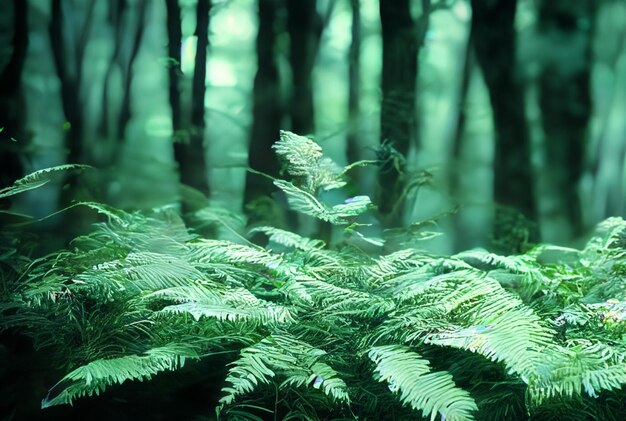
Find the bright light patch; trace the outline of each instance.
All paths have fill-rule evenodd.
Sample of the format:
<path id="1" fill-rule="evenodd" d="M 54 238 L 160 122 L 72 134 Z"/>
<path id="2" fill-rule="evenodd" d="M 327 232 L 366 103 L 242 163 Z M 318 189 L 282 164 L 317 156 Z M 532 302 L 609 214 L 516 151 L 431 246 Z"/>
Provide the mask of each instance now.
<path id="1" fill-rule="evenodd" d="M 193 35 L 184 39 L 182 43 L 181 50 L 181 69 L 183 73 L 188 74 L 192 74 L 193 72 L 195 62 L 197 41 L 197 36 Z"/>
<path id="2" fill-rule="evenodd" d="M 471 15 L 471 10 L 467 2 L 465 1 L 456 1 L 452 7 L 452 11 L 457 18 L 463 21 L 467 21 L 470 19 Z"/>
<path id="3" fill-rule="evenodd" d="M 237 84 L 237 78 L 231 65 L 228 61 L 217 59 L 212 59 L 209 63 L 207 75 L 207 82 L 211 85 L 225 87 L 235 87 Z"/>

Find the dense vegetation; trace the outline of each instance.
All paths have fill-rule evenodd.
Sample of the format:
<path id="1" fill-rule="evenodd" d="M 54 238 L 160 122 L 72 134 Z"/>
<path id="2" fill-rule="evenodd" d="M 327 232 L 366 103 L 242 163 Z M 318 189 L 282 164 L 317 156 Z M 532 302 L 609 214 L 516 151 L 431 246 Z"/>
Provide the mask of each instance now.
<path id="1" fill-rule="evenodd" d="M 204 402 L 214 404 L 219 419 L 368 419 L 521 420 L 623 419 L 626 411 L 622 385 L 626 383 L 625 292 L 626 222 L 618 217 L 604 221 L 582 251 L 540 244 L 521 255 L 501 256 L 478 248 L 447 257 L 420 251 L 419 243 L 435 233 L 424 231 L 430 224 L 415 224 L 405 230 L 387 229 L 378 237 L 371 236 L 363 220 L 378 211 L 367 196 L 345 197 L 346 174 L 364 161 L 343 168 L 324 156 L 319 144 L 284 131 L 274 148 L 282 165 L 284 179 L 271 179 L 292 210 L 340 228 L 341 236 L 328 243 L 264 224 L 247 228 L 245 217 L 205 204 L 200 195 L 193 195 L 193 210 L 182 215 L 172 206 L 145 212 L 128 212 L 95 202 L 77 202 L 63 212 L 84 208 L 98 212 L 103 219 L 64 248 L 39 257 L 32 250 L 37 241 L 24 216 L 2 211 L 0 326 L 7 341 L 5 356 L 24 334 L 41 356 L 38 382 L 49 379 L 41 407 L 50 412 L 54 406 L 98 398 L 87 396 L 115 393 L 130 383 L 148 388 L 168 371 L 181 370 L 176 380 L 151 390 L 151 400 L 167 399 L 175 388 L 194 387 L 205 391 Z M 91 170 L 70 165 L 36 172 L 0 191 L 0 199 L 42 186 L 59 172 Z M 130 389 L 101 417 L 131 413 L 139 394 Z M 178 401 L 177 418 L 213 418 L 207 406 L 186 408 Z M 19 400 L 13 384 L 4 383 L 3 400 Z"/>

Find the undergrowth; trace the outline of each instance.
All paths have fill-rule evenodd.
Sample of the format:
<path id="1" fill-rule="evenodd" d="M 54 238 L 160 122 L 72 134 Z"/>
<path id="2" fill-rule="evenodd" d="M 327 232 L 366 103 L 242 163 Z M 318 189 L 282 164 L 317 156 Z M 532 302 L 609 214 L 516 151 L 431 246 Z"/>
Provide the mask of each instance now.
<path id="1" fill-rule="evenodd" d="M 206 207 L 183 219 L 173 208 L 163 208 L 148 212 L 128 212 L 96 203 L 75 203 L 101 213 L 103 220 L 90 232 L 74 239 L 68 248 L 42 257 L 32 257 L 16 226 L 4 224 L 0 252 L 0 328 L 28 336 L 36 349 L 47 349 L 53 357 L 49 364 L 66 372 L 42 399 L 42 408 L 71 403 L 129 381 L 147 381 L 164 371 L 178 370 L 190 361 L 229 361 L 216 413 L 218 419 L 395 420 L 410 419 L 475 420 L 623 419 L 626 412 L 623 386 L 626 382 L 626 222 L 616 217 L 603 222 L 583 251 L 540 244 L 524 255 L 504 256 L 477 249 L 446 257 L 423 253 L 417 245 L 424 232 L 388 230 L 378 239 L 366 235 L 360 216 L 376 209 L 367 196 L 349 197 L 337 204 L 321 200 L 321 192 L 342 189 L 351 166 L 342 168 L 324 156 L 320 147 L 311 140 L 284 131 L 275 146 L 287 178 L 272 180 L 294 210 L 340 227 L 345 237 L 333 245 L 272 226 L 245 227 L 245 218 L 215 207 Z M 33 174 L 0 192 L 3 198 L 37 187 L 57 171 L 77 169 L 66 166 Z M 199 227 L 212 226 L 215 238 L 201 237 Z M 267 239 L 263 247 L 249 241 L 253 236 Z"/>

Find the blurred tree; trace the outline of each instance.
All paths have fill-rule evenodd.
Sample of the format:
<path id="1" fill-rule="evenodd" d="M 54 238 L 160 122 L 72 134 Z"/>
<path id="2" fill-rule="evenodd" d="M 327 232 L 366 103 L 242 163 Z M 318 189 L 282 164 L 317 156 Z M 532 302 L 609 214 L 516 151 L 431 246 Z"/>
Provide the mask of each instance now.
<path id="1" fill-rule="evenodd" d="M 85 158 L 83 139 L 85 125 L 83 104 L 81 99 L 83 76 L 83 60 L 92 25 L 94 14 L 95 0 L 89 0 L 80 25 L 65 25 L 65 16 L 71 12 L 73 17 L 80 11 L 64 9 L 62 0 L 51 0 L 51 18 L 49 26 L 49 33 L 54 63 L 61 87 L 61 97 L 62 107 L 65 118 L 65 146 L 67 150 L 67 163 L 83 163 Z M 67 204 L 69 198 L 74 196 L 73 192 L 77 183 L 76 175 L 70 175 L 67 180 L 69 187 L 62 196 L 62 204 Z"/>
<path id="2" fill-rule="evenodd" d="M 542 0 L 539 4 L 538 25 L 546 43 L 545 48 L 550 51 L 545 55 L 539 81 L 540 94 L 539 101 L 546 142 L 546 160 L 550 163 L 549 174 L 559 198 L 558 212 L 567 216 L 573 235 L 577 236 L 583 234 L 583 227 L 578 189 L 583 170 L 584 155 L 588 124 L 591 117 L 592 105 L 590 86 L 592 63 L 592 48 L 593 30 L 597 5 L 596 0 Z"/>
<path id="3" fill-rule="evenodd" d="M 284 110 L 280 87 L 280 80 L 277 59 L 278 16 L 281 4 L 280 0 L 258 0 L 258 31 L 256 43 L 257 57 L 257 69 L 254 81 L 253 92 L 253 119 L 248 150 L 248 164 L 251 169 L 273 176 L 278 176 L 279 165 L 275 155 L 271 151 L 271 146 L 278 138 Z M 264 177 L 254 173 L 248 172 L 246 176 L 246 181 L 244 197 L 244 207 L 250 204 L 257 198 L 269 195 L 275 190 L 271 181 Z M 246 212 L 250 213 L 250 209 L 246 207 Z"/>
<path id="4" fill-rule="evenodd" d="M 117 120 L 115 124 L 115 134 L 113 152 L 108 158 L 110 164 L 117 162 L 122 143 L 125 138 L 127 125 L 131 118 L 131 101 L 133 73 L 133 66 L 141 45 L 146 23 L 146 16 L 148 4 L 148 0 L 141 0 L 135 6 L 135 18 L 134 27 L 130 25 L 131 20 L 128 0 L 114 0 L 108 3 L 109 11 L 108 20 L 114 31 L 114 49 L 104 77 L 102 98 L 101 117 L 98 129 L 100 135 L 106 138 L 110 136 L 110 110 L 111 106 L 110 87 L 114 67 L 118 66 L 122 76 L 122 96 Z M 126 36 L 132 29 L 132 37 Z"/>
<path id="5" fill-rule="evenodd" d="M 22 0 L 13 0 L 12 4 L 13 26 L 12 49 L 8 62 L 0 72 L 0 163 L 0 188 L 10 185 L 24 174 L 22 164 L 24 145 L 28 142 L 24 127 L 25 115 L 25 106 L 21 86 L 21 79 L 29 41 L 28 28 L 28 7 L 26 2 Z M 0 199 L 0 208 L 9 203 L 8 199 Z M 6 14 L 2 19 L 9 19 L 10 14 Z"/>
<path id="6" fill-rule="evenodd" d="M 382 32 L 381 125 L 379 158 L 382 162 L 378 178 L 379 189 L 377 201 L 384 226 L 397 226 L 403 223 L 405 189 L 403 177 L 405 169 L 405 158 L 411 145 L 419 147 L 417 126 L 416 89 L 418 70 L 418 53 L 424 42 L 431 13 L 436 9 L 444 6 L 445 2 L 439 2 L 434 8 L 430 0 L 423 0 L 421 14 L 416 21 L 412 17 L 410 0 L 380 0 L 380 13 Z"/>
<path id="7" fill-rule="evenodd" d="M 291 130 L 301 135 L 314 133 L 314 123 L 315 119 L 313 101 L 312 72 L 319 47 L 320 38 L 322 30 L 322 20 L 316 8 L 316 0 L 287 0 L 287 27 L 290 39 L 290 54 L 289 59 L 292 72 L 292 92 L 289 113 L 291 117 Z"/>
<path id="8" fill-rule="evenodd" d="M 191 186 L 208 196 L 210 192 L 207 177 L 204 142 L 204 107 L 207 50 L 208 44 L 208 30 L 211 0 L 198 0 L 196 12 L 196 28 L 197 44 L 192 85 L 191 110 L 190 118 L 184 115 L 181 100 L 181 85 L 182 81 L 181 60 L 182 31 L 181 24 L 181 10 L 178 0 L 166 0 L 169 68 L 169 98 L 172 116 L 174 158 L 178 164 L 181 183 Z"/>
<path id="9" fill-rule="evenodd" d="M 347 138 L 347 149 L 346 153 L 348 162 L 355 162 L 362 158 L 359 152 L 358 131 L 360 116 L 360 91 L 361 87 L 360 80 L 361 36 L 361 15 L 360 0 L 350 0 L 352 14 L 351 37 L 351 41 L 348 60 L 349 60 L 348 101 L 348 112 L 349 130 Z"/>
<path id="10" fill-rule="evenodd" d="M 511 228 L 510 223 L 511 209 L 520 212 L 528 219 L 536 220 L 536 213 L 531 163 L 530 138 L 525 116 L 524 90 L 516 70 L 516 35 L 514 21 L 518 0 L 497 0 L 491 1 L 471 0 L 472 14 L 471 28 L 474 51 L 488 89 L 492 108 L 495 133 L 494 180 L 494 198 L 497 208 L 494 235 L 496 239 L 509 236 Z"/>

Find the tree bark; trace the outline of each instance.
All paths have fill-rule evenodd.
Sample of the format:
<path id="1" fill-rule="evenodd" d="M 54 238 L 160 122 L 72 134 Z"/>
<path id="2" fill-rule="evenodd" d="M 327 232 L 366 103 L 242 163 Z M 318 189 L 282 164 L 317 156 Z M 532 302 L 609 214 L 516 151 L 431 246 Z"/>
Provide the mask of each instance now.
<path id="1" fill-rule="evenodd" d="M 137 7 L 137 20 L 131 46 L 130 52 L 123 69 L 124 84 L 123 89 L 123 96 L 117 126 L 117 137 L 118 149 L 126 134 L 126 128 L 131 118 L 131 101 L 133 73 L 133 66 L 141 45 L 145 28 L 145 20 L 148 4 L 148 0 L 141 0 Z"/>
<path id="2" fill-rule="evenodd" d="M 256 44 L 257 54 L 257 70 L 254 81 L 253 94 L 253 120 L 248 151 L 248 162 L 251 169 L 273 176 L 278 176 L 279 170 L 279 163 L 271 148 L 272 144 L 278 140 L 281 122 L 284 111 L 280 93 L 279 71 L 276 60 L 277 16 L 280 4 L 278 0 L 258 0 L 258 6 L 259 26 Z M 257 174 L 248 172 L 246 176 L 246 183 L 244 197 L 244 205 L 250 204 L 255 199 L 262 196 L 269 196 L 275 189 L 270 180 Z"/>
<path id="3" fill-rule="evenodd" d="M 346 152 L 348 163 L 357 162 L 361 157 L 359 151 L 359 132 L 358 132 L 360 117 L 360 80 L 361 34 L 361 19 L 360 0 L 351 0 L 352 15 L 351 38 L 351 42 L 349 52 L 349 75 L 348 112 L 349 130 L 347 138 L 347 148 Z"/>
<path id="4" fill-rule="evenodd" d="M 13 29 L 12 52 L 8 62 L 0 74 L 0 129 L 0 163 L 0 188 L 11 185 L 14 181 L 23 176 L 24 171 L 22 163 L 24 146 L 27 142 L 24 126 L 25 105 L 21 89 L 21 78 L 29 41 L 28 32 L 28 8 L 27 3 L 21 0 L 14 0 L 12 5 L 13 15 Z M 0 201 L 0 208 L 9 206 L 11 201 L 7 198 Z"/>
<path id="5" fill-rule="evenodd" d="M 496 239 L 507 234 L 499 231 L 498 221 L 501 215 L 509 214 L 511 208 L 522 213 L 527 219 L 536 220 L 536 215 L 531 160 L 530 139 L 525 114 L 524 90 L 516 74 L 516 38 L 514 20 L 518 0 L 499 0 L 488 2 L 480 0 L 472 0 L 472 16 L 471 29 L 473 36 L 475 54 L 486 83 L 492 108 L 495 133 L 494 180 L 494 199 L 497 205 L 495 234 Z"/>
<path id="6" fill-rule="evenodd" d="M 83 143 L 84 115 L 80 96 L 82 81 L 84 53 L 92 24 L 95 1 L 91 0 L 88 6 L 87 14 L 78 34 L 73 40 L 66 40 L 63 34 L 64 14 L 61 0 L 51 0 L 51 19 L 49 31 L 54 62 L 61 86 L 61 92 L 62 106 L 66 121 L 66 147 L 68 151 L 67 162 L 72 163 L 80 163 L 84 160 Z M 73 57 L 67 54 L 69 42 L 73 42 L 73 49 L 75 53 Z M 75 184 L 74 176 L 67 179 L 71 187 Z"/>
<path id="7" fill-rule="evenodd" d="M 287 0 L 287 27 L 290 38 L 290 63 L 292 71 L 292 93 L 290 109 L 292 131 L 301 135 L 306 135 L 314 132 L 315 121 L 312 82 L 312 72 L 318 50 L 322 28 L 321 18 L 316 9 L 316 0 Z"/>
<path id="8" fill-rule="evenodd" d="M 539 14 L 539 29 L 545 36 L 558 38 L 558 44 L 550 47 L 566 49 L 571 53 L 566 56 L 556 54 L 557 59 L 550 57 L 544 65 L 539 81 L 540 96 L 539 100 L 546 143 L 546 159 L 550 166 L 551 178 L 555 184 L 555 190 L 560 195 L 559 212 L 567 216 L 571 226 L 573 235 L 581 235 L 583 231 L 580 198 L 578 192 L 579 182 L 583 172 L 584 155 L 588 124 L 591 117 L 592 103 L 590 88 L 591 76 L 593 27 L 597 2 L 590 0 L 565 1 L 559 0 L 544 0 L 540 3 Z"/>
<path id="9" fill-rule="evenodd" d="M 381 113 L 381 152 L 379 157 L 382 162 L 378 177 L 378 191 L 377 198 L 378 208 L 385 226 L 401 226 L 403 222 L 405 157 L 408 153 L 411 145 L 418 146 L 416 98 L 416 89 L 418 69 L 418 53 L 425 37 L 430 11 L 430 1 L 426 0 L 422 1 L 423 8 L 422 15 L 417 22 L 412 19 L 409 0 L 380 0 L 380 13 L 382 32 L 382 66 L 381 89 L 382 94 Z"/>
<path id="10" fill-rule="evenodd" d="M 181 95 L 180 91 L 182 78 L 181 63 L 181 46 L 182 40 L 181 17 L 181 10 L 177 0 L 166 0 L 167 14 L 169 71 L 169 98 L 172 114 L 173 139 L 174 157 L 179 167 L 179 174 L 181 183 L 188 185 L 202 192 L 206 195 L 210 194 L 207 178 L 207 170 L 204 155 L 203 131 L 204 125 L 204 107 L 206 64 L 206 51 L 208 44 L 208 34 L 209 14 L 211 3 L 207 0 L 199 0 L 197 8 L 197 27 L 198 43 L 194 70 L 192 98 L 192 112 L 191 121 L 184 118 L 182 110 Z"/>

